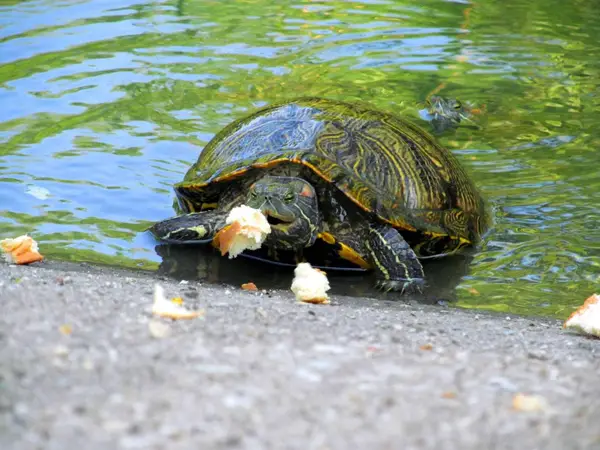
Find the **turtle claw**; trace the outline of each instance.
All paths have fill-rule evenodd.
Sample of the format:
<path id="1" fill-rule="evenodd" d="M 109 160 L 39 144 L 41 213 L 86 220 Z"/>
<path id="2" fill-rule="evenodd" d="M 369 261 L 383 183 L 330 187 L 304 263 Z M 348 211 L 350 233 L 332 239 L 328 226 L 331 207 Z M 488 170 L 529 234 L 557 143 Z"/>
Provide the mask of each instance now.
<path id="1" fill-rule="evenodd" d="M 419 294 L 423 293 L 424 281 L 425 280 L 417 278 L 418 279 L 402 280 L 378 280 L 376 284 L 377 288 L 387 293 L 391 291 L 398 292 L 402 295 Z"/>

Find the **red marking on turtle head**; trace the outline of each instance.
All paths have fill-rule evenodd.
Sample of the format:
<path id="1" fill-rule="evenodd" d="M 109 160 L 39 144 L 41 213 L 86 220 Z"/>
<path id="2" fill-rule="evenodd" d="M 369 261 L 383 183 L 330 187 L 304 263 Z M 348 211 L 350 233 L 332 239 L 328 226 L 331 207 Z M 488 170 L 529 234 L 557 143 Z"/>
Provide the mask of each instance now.
<path id="1" fill-rule="evenodd" d="M 300 193 L 301 196 L 308 197 L 312 197 L 314 196 L 314 192 L 312 188 L 311 190 L 311 187 L 305 184 L 301 192 Z"/>

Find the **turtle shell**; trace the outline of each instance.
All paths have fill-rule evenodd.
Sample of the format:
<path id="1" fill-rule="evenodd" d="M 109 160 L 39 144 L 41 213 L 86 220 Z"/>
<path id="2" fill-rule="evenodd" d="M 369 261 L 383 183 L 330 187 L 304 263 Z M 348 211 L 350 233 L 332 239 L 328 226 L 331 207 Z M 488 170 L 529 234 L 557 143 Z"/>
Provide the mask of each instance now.
<path id="1" fill-rule="evenodd" d="M 176 193 L 185 211 L 198 211 L 215 205 L 225 184 L 256 176 L 280 165 L 298 165 L 310 170 L 314 176 L 338 189 L 360 209 L 401 230 L 417 234 L 422 245 L 436 241 L 437 250 L 423 253 L 439 253 L 440 241 L 443 252 L 477 242 L 487 227 L 487 218 L 483 199 L 461 165 L 450 151 L 439 145 L 431 135 L 407 120 L 360 105 L 318 98 L 304 98 L 268 107 L 232 123 L 216 135 L 206 146 L 181 183 L 175 185 Z"/>

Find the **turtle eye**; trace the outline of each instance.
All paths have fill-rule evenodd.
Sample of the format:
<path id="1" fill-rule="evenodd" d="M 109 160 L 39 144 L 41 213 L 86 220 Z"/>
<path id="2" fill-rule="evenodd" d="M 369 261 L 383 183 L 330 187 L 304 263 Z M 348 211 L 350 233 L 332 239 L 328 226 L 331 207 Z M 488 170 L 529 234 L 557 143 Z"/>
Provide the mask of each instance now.
<path id="1" fill-rule="evenodd" d="M 458 109 L 457 110 L 462 108 L 462 106 L 461 102 L 457 100 L 454 105 L 454 109 Z"/>
<path id="2" fill-rule="evenodd" d="M 295 196 L 293 193 L 289 193 L 285 195 L 284 200 L 285 203 L 288 204 L 293 202 L 295 198 Z"/>

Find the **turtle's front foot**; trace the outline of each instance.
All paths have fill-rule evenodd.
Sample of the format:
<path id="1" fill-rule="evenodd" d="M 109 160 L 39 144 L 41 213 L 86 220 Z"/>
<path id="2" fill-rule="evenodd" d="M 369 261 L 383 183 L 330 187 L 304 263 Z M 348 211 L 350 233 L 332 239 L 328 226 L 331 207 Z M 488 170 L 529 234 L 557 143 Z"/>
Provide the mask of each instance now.
<path id="1" fill-rule="evenodd" d="M 211 242 L 218 230 L 222 228 L 225 224 L 226 213 L 219 210 L 209 210 L 198 212 L 185 214 L 170 218 L 156 223 L 149 228 L 149 231 L 158 239 L 165 242 L 178 244 L 195 243 L 207 243 Z"/>
<path id="2" fill-rule="evenodd" d="M 423 292 L 424 284 L 424 279 L 420 279 L 400 280 L 389 280 L 385 279 L 377 280 L 376 284 L 377 288 L 386 292 L 395 291 L 393 292 L 398 292 L 402 295 L 420 294 Z"/>

